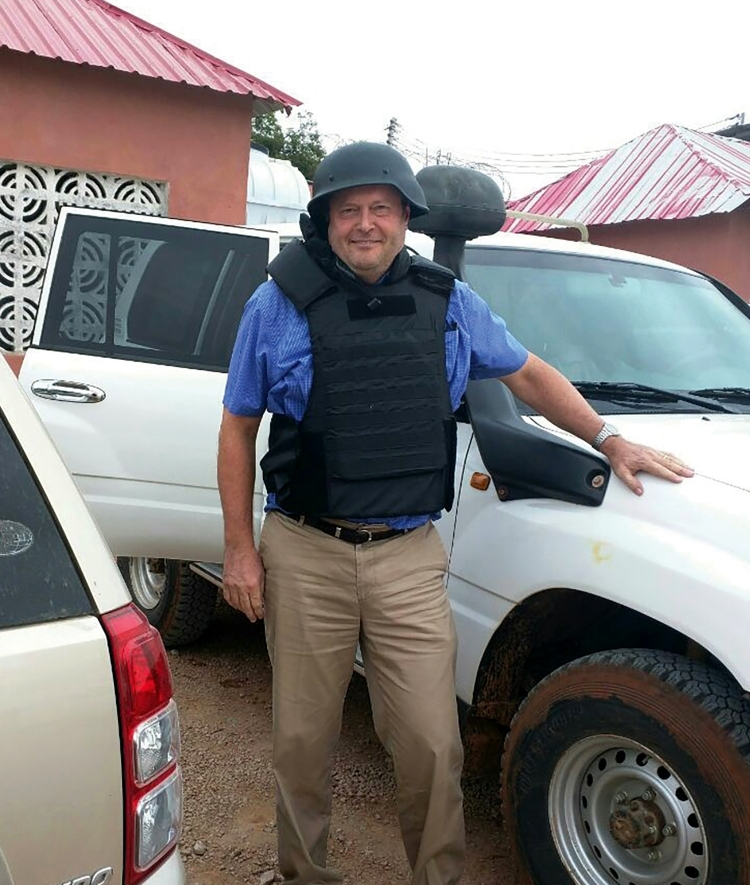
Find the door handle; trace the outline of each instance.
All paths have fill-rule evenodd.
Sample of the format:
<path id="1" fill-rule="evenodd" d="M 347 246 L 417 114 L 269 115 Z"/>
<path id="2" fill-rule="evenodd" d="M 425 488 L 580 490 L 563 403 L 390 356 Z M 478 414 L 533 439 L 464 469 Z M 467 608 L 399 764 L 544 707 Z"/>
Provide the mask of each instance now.
<path id="1" fill-rule="evenodd" d="M 93 385 L 75 381 L 48 379 L 40 379 L 31 383 L 31 393 L 41 398 L 65 402 L 90 403 L 99 403 L 105 399 L 106 393 L 101 389 Z"/>

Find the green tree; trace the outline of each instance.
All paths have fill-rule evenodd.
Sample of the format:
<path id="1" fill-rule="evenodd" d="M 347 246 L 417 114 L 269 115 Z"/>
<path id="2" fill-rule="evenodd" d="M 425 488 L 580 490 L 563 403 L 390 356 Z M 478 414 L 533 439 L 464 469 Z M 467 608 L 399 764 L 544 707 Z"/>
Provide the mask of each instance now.
<path id="1" fill-rule="evenodd" d="M 307 180 L 311 180 L 318 164 L 325 154 L 317 124 L 312 114 L 308 112 L 300 112 L 297 127 L 282 128 L 276 114 L 267 114 L 256 117 L 253 122 L 252 140 L 256 144 L 266 146 L 271 157 L 287 160 L 300 170 Z"/>
<path id="2" fill-rule="evenodd" d="M 267 148 L 270 156 L 279 158 L 284 145 L 284 134 L 276 115 L 273 112 L 254 117 L 252 127 L 252 141 L 255 145 L 259 145 Z"/>

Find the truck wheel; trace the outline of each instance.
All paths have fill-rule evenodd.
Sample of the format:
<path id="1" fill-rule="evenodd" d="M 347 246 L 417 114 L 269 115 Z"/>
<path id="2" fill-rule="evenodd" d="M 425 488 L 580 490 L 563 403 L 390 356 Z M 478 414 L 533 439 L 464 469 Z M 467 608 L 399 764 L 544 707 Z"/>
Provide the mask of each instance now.
<path id="1" fill-rule="evenodd" d="M 216 605 L 217 588 L 191 571 L 187 562 L 142 557 L 118 558 L 118 565 L 135 602 L 145 614 L 151 624 L 159 630 L 165 646 L 169 648 L 187 644 L 198 639 L 207 629 Z"/>
<path id="2" fill-rule="evenodd" d="M 598 653 L 575 661 L 555 671 L 536 686 L 518 710 L 507 736 L 502 766 L 502 797 L 504 817 L 520 865 L 537 885 L 748 885 L 750 877 L 750 706 L 735 683 L 724 674 L 675 654 L 649 650 L 623 650 Z"/>

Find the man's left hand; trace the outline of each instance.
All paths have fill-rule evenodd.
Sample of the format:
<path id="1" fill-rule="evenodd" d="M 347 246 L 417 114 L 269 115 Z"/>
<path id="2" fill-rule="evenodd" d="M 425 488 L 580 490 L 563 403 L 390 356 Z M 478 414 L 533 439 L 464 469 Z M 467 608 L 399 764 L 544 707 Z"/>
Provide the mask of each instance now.
<path id="1" fill-rule="evenodd" d="M 674 455 L 629 441 L 620 436 L 611 436 L 601 445 L 601 452 L 606 455 L 616 475 L 637 495 L 643 495 L 643 486 L 635 475 L 640 472 L 645 472 L 678 484 L 684 478 L 694 476 L 694 470 Z"/>

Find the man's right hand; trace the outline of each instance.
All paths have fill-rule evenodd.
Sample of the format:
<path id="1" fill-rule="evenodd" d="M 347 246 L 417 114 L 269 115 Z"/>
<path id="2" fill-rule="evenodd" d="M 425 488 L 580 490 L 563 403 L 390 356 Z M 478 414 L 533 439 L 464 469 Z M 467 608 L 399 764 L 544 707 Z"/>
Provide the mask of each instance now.
<path id="1" fill-rule="evenodd" d="M 223 595 L 228 604 L 246 614 L 250 621 L 254 622 L 264 617 L 264 570 L 262 562 L 255 547 L 248 545 L 238 549 L 225 549 L 223 580 Z"/>

